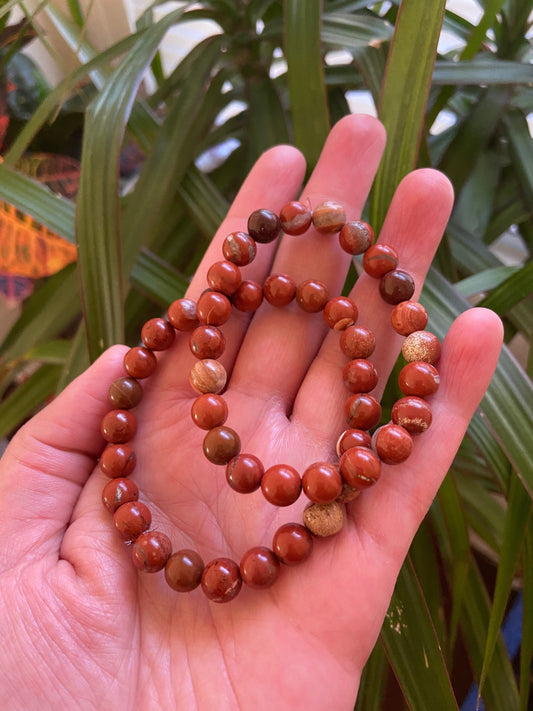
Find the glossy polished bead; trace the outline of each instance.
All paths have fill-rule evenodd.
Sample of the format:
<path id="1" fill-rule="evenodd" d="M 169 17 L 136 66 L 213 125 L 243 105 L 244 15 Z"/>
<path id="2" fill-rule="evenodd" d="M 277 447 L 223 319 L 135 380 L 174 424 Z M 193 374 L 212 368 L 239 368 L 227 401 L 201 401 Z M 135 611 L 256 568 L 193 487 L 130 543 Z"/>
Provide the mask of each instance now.
<path id="1" fill-rule="evenodd" d="M 339 457 L 340 458 L 345 451 L 353 447 L 360 446 L 369 448 L 371 445 L 371 437 L 367 431 L 356 429 L 346 429 L 340 436 L 336 445 L 336 452 Z"/>
<path id="2" fill-rule="evenodd" d="M 290 201 L 281 208 L 279 216 L 282 230 L 287 234 L 292 235 L 300 235 L 307 231 L 311 224 L 312 218 L 311 211 L 303 203 L 296 201 Z"/>
<path id="3" fill-rule="evenodd" d="M 425 397 L 435 393 L 438 389 L 440 382 L 440 377 L 436 368 L 432 365 L 423 361 L 413 361 L 405 365 L 400 372 L 398 378 L 398 384 L 401 391 L 406 395 L 413 395 L 421 397 Z"/>
<path id="4" fill-rule="evenodd" d="M 339 232 L 346 221 L 346 213 L 343 205 L 335 201 L 324 201 L 313 210 L 312 217 L 313 225 L 318 232 L 328 234 Z"/>
<path id="5" fill-rule="evenodd" d="M 232 305 L 238 310 L 244 312 L 254 312 L 259 308 L 263 300 L 263 289 L 259 283 L 249 280 L 244 280 L 236 291 L 232 296 Z"/>
<path id="6" fill-rule="evenodd" d="M 143 390 L 141 385 L 136 379 L 128 377 L 121 377 L 111 383 L 108 393 L 108 399 L 111 405 L 117 409 L 131 409 L 139 404 L 143 395 Z"/>
<path id="7" fill-rule="evenodd" d="M 391 324 L 394 330 L 400 335 L 407 336 L 412 332 L 425 329 L 428 321 L 428 315 L 426 309 L 421 303 L 413 301 L 402 301 L 395 306 L 391 313 Z"/>
<path id="8" fill-rule="evenodd" d="M 305 494 L 311 501 L 320 504 L 325 504 L 334 501 L 342 493 L 343 481 L 338 468 L 333 464 L 326 462 L 316 462 L 307 467 L 302 476 L 302 487 Z"/>
<path id="9" fill-rule="evenodd" d="M 398 270 L 394 270 L 387 273 L 380 279 L 379 288 L 380 295 L 385 302 L 389 304 L 396 305 L 403 301 L 409 300 L 413 296 L 415 289 L 415 284 L 411 275 L 404 271 Z"/>
<path id="10" fill-rule="evenodd" d="M 264 298 L 272 305 L 276 307 L 280 307 L 288 305 L 294 299 L 296 292 L 296 285 L 293 279 L 287 275 L 283 274 L 271 274 L 265 281 L 263 287 Z"/>
<path id="11" fill-rule="evenodd" d="M 430 332 L 424 331 L 416 331 L 407 336 L 402 346 L 402 353 L 406 361 L 410 362 L 419 361 L 423 361 L 433 365 L 439 360 L 441 352 L 441 346 L 437 336 Z"/>
<path id="12" fill-rule="evenodd" d="M 168 585 L 174 590 L 178 592 L 189 592 L 197 588 L 200 584 L 204 568 L 204 564 L 202 559 L 196 551 L 187 549 L 182 549 L 172 554 L 167 561 L 165 568 L 165 578 Z"/>
<path id="13" fill-rule="evenodd" d="M 323 315 L 325 321 L 329 328 L 340 331 L 344 330 L 356 322 L 358 315 L 358 310 L 356 304 L 349 298 L 340 296 L 330 299 L 326 304 L 324 308 Z"/>
<path id="14" fill-rule="evenodd" d="M 162 318 L 152 318 L 143 325 L 141 332 L 141 339 L 146 347 L 154 351 L 160 351 L 165 350 L 171 347 L 175 339 L 175 330 L 169 322 Z"/>
<path id="15" fill-rule="evenodd" d="M 349 254 L 354 255 L 362 254 L 372 245 L 374 238 L 374 234 L 372 228 L 366 222 L 360 221 L 352 221 L 345 224 L 339 232 L 339 242 L 342 249 Z"/>
<path id="16" fill-rule="evenodd" d="M 227 374 L 225 368 L 219 361 L 212 359 L 204 359 L 196 362 L 190 372 L 189 379 L 190 384 L 193 389 L 200 394 L 207 393 L 219 393 L 224 389 L 227 379 Z"/>
<path id="17" fill-rule="evenodd" d="M 240 567 L 240 572 L 243 582 L 250 587 L 257 589 L 264 589 L 269 587 L 278 579 L 280 568 L 280 564 L 278 559 L 272 550 L 266 547 L 261 546 L 252 548 L 245 553 L 241 560 Z"/>
<path id="18" fill-rule="evenodd" d="M 182 298 L 175 301 L 169 306 L 167 314 L 170 323 L 176 330 L 183 331 L 193 331 L 199 324 L 196 312 L 196 303 L 194 300 L 186 298 Z"/>
<path id="19" fill-rule="evenodd" d="M 151 515 L 150 511 L 146 505 L 138 501 L 124 503 L 115 511 L 113 519 L 114 525 L 116 529 L 125 540 L 134 540 L 140 535 L 149 529 L 151 522 Z"/>
<path id="20" fill-rule="evenodd" d="M 169 537 L 158 531 L 147 531 L 139 536 L 132 545 L 132 559 L 135 567 L 144 572 L 153 573 L 160 571 L 164 568 L 172 552 L 172 546 Z"/>
<path id="21" fill-rule="evenodd" d="M 202 589 L 207 598 L 213 602 L 222 603 L 228 602 L 235 598 L 240 591 L 242 586 L 242 580 L 239 567 L 236 562 L 228 558 L 218 558 L 207 564 L 204 569 L 201 580 Z"/>
<path id="22" fill-rule="evenodd" d="M 346 518 L 345 507 L 339 501 L 333 501 L 326 504 L 311 503 L 305 509 L 303 515 L 303 521 L 305 526 L 313 535 L 321 537 L 327 537 L 338 534 L 342 529 Z"/>
<path id="23" fill-rule="evenodd" d="M 393 270 L 397 267 L 399 260 L 398 254 L 392 246 L 384 244 L 374 244 L 366 251 L 363 257 L 363 268 L 366 273 L 375 278 L 380 278 L 388 272 Z"/>
<path id="24" fill-rule="evenodd" d="M 125 443 L 133 438 L 137 430 L 137 421 L 135 416 L 127 410 L 117 409 L 106 413 L 101 423 L 101 432 L 105 440 L 110 443 L 119 444 Z"/>
<path id="25" fill-rule="evenodd" d="M 398 400 L 392 407 L 391 418 L 394 423 L 403 427 L 411 434 L 418 434 L 427 430 L 431 424 L 432 420 L 432 414 L 430 406 L 425 400 L 420 397 L 414 396 L 408 396 Z"/>
<path id="26" fill-rule="evenodd" d="M 350 392 L 357 393 L 366 393 L 374 389 L 378 382 L 378 375 L 376 370 L 372 363 L 365 359 L 355 359 L 348 362 L 344 368 L 342 376 L 344 385 Z"/>
<path id="27" fill-rule="evenodd" d="M 210 462 L 219 465 L 226 465 L 231 459 L 239 454 L 241 445 L 240 439 L 237 433 L 233 429 L 226 426 L 219 426 L 212 429 L 206 434 L 203 444 L 203 450 L 206 457 Z"/>
<path id="28" fill-rule="evenodd" d="M 373 445 L 379 457 L 383 463 L 391 465 L 403 463 L 410 455 L 412 450 L 412 438 L 407 430 L 396 424 L 386 424 L 378 429 L 375 433 L 373 439 Z"/>
<path id="29" fill-rule="evenodd" d="M 138 346 L 129 349 L 125 354 L 123 363 L 125 369 L 129 376 L 136 379 L 143 379 L 149 377 L 155 372 L 157 365 L 157 359 L 153 352 L 142 346 Z"/>
<path id="30" fill-rule="evenodd" d="M 261 243 L 268 243 L 273 241 L 279 236 L 281 229 L 281 225 L 279 217 L 272 211 L 265 209 L 260 209 L 253 212 L 248 219 L 248 232 L 255 241 Z"/>
<path id="31" fill-rule="evenodd" d="M 301 479 L 299 474 L 292 466 L 282 464 L 272 466 L 265 471 L 261 481 L 261 489 L 265 498 L 272 504 L 276 506 L 288 506 L 295 502 L 299 497 L 301 490 Z"/>
<path id="32" fill-rule="evenodd" d="M 196 309 L 199 320 L 201 324 L 219 326 L 227 322 L 231 314 L 231 304 L 228 298 L 223 294 L 213 291 L 206 291 L 199 297 Z"/>
<path id="33" fill-rule="evenodd" d="M 298 565 L 308 559 L 312 551 L 313 545 L 313 540 L 311 534 L 303 525 L 295 523 L 288 523 L 281 526 L 274 534 L 272 549 L 281 562 L 288 566 Z"/>
<path id="34" fill-rule="evenodd" d="M 196 398 L 191 407 L 191 416 L 195 424 L 201 429 L 208 430 L 223 425 L 227 419 L 228 413 L 228 407 L 226 402 L 221 396 L 214 393 L 205 393 Z"/>
<path id="35" fill-rule="evenodd" d="M 139 496 L 139 490 L 136 484 L 131 479 L 121 478 L 110 479 L 104 487 L 102 493 L 102 501 L 107 510 L 113 513 L 120 506 L 125 503 L 137 501 Z"/>
<path id="36" fill-rule="evenodd" d="M 374 352 L 376 343 L 374 334 L 368 328 L 361 326 L 350 326 L 341 332 L 339 343 L 341 350 L 347 357 L 352 359 L 361 358 L 368 358 Z"/>
<path id="37" fill-rule="evenodd" d="M 254 239 L 244 232 L 233 232 L 228 235 L 223 242 L 222 249 L 223 255 L 226 260 L 238 266 L 245 266 L 251 263 L 255 257 L 257 252 L 257 248 Z"/>
<path id="38" fill-rule="evenodd" d="M 262 478 L 264 473 L 264 468 L 262 463 L 256 456 L 249 454 L 239 454 L 228 462 L 226 469 L 226 479 L 231 488 L 239 493 L 251 493 L 255 491 L 260 487 Z"/>
<path id="39" fill-rule="evenodd" d="M 211 265 L 208 270 L 206 279 L 210 288 L 227 296 L 231 296 L 238 288 L 242 280 L 241 272 L 238 266 L 231 262 L 226 260 L 222 260 Z"/>
<path id="40" fill-rule="evenodd" d="M 346 402 L 344 411 L 345 413 L 346 421 L 350 428 L 367 430 L 377 425 L 381 417 L 381 406 L 374 397 L 366 393 L 356 393 L 349 398 Z"/>
<path id="41" fill-rule="evenodd" d="M 304 311 L 310 313 L 315 313 L 321 311 L 325 306 L 329 298 L 329 294 L 327 286 L 325 283 L 315 279 L 309 279 L 302 282 L 297 286 L 296 295 L 296 301 L 299 307 Z"/>
<path id="42" fill-rule="evenodd" d="M 132 473 L 136 464 L 136 456 L 131 447 L 126 444 L 111 444 L 105 448 L 100 457 L 99 464 L 103 473 L 110 478 L 125 477 Z"/>
<path id="43" fill-rule="evenodd" d="M 202 325 L 195 329 L 192 333 L 189 339 L 189 347 L 194 356 L 200 359 L 218 359 L 223 353 L 225 349 L 226 341 L 222 332 L 215 326 Z"/>
<path id="44" fill-rule="evenodd" d="M 339 463 L 340 472 L 345 482 L 352 488 L 361 489 L 367 488 L 375 484 L 381 476 L 381 466 L 380 461 L 374 452 L 370 449 L 363 447 L 354 447 L 347 450 L 342 456 Z"/>

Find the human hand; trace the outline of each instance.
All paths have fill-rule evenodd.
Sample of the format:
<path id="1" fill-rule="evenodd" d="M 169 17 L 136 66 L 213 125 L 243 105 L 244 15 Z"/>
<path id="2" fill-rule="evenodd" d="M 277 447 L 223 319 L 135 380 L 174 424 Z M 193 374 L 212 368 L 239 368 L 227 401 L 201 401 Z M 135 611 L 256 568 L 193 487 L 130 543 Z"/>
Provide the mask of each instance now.
<path id="1" fill-rule="evenodd" d="M 412 454 L 404 464 L 384 467 L 380 482 L 347 506 L 348 520 L 343 530 L 332 539 L 315 539 L 311 558 L 296 567 L 284 567 L 274 586 L 261 592 L 244 586 L 236 600 L 222 606 L 208 601 L 199 589 L 182 595 L 168 588 L 162 574 L 138 573 L 100 500 L 107 479 L 95 464 L 104 444 L 98 428 L 108 409 L 108 385 L 123 374 L 124 347 L 113 347 L 16 435 L 0 462 L 0 588 L 1 594 L 0 707 L 9 711 L 67 709 L 297 709 L 352 709 L 361 672 L 379 633 L 400 566 L 461 441 L 469 421 L 490 381 L 502 343 L 501 323 L 492 312 L 474 308 L 457 318 L 445 339 L 439 366 L 441 387 L 430 399 L 434 423 L 415 440 Z M 254 453 L 267 466 L 286 462 L 302 472 L 313 461 L 334 459 L 335 441 L 345 427 L 342 414 L 346 393 L 340 376 L 346 359 L 338 348 L 338 333 L 328 332 L 320 314 L 305 314 L 294 305 L 278 310 L 265 303 L 253 318 L 237 312 L 223 328 L 228 345 L 221 359 L 231 376 L 224 396 L 229 406 L 228 424 L 240 434 L 244 452 Z M 154 527 L 170 536 L 174 548 L 195 548 L 206 562 L 220 555 L 238 560 L 254 545 L 271 546 L 273 532 L 283 523 L 302 520 L 303 496 L 290 508 L 273 508 L 258 492 L 241 496 L 227 485 L 223 468 L 208 463 L 201 450 L 204 433 L 191 422 L 190 408 L 195 396 L 187 381 L 193 360 L 185 333 L 160 358 L 156 374 L 143 383 L 145 397 L 135 411 L 140 425 L 133 443 L 138 463 L 132 475 L 152 513 Z M 345 204 L 349 220 L 360 216 L 386 140 L 380 123 L 366 116 L 349 116 L 335 126 L 302 197 L 314 206 L 328 198 Z M 402 266 L 416 279 L 416 298 L 451 211 L 452 193 L 447 179 L 433 170 L 421 170 L 408 175 L 398 188 L 379 239 L 399 251 Z M 292 147 L 282 146 L 266 152 L 251 171 L 189 288 L 193 299 L 204 290 L 207 267 L 220 258 L 220 243 L 229 232 L 245 229 L 248 214 L 260 207 L 278 210 L 298 192 L 305 171 L 301 155 Z M 257 259 L 245 269 L 245 277 L 262 282 L 270 272 L 286 272 L 297 281 L 312 277 L 327 282 L 331 296 L 340 293 L 350 261 L 334 238 L 311 234 L 283 239 L 280 247 L 259 244 Z M 371 359 L 380 374 L 380 394 L 403 341 L 390 327 L 390 307 L 379 298 L 376 281 L 363 274 L 352 295 L 359 308 L 358 323 L 372 328 L 378 345 Z"/>

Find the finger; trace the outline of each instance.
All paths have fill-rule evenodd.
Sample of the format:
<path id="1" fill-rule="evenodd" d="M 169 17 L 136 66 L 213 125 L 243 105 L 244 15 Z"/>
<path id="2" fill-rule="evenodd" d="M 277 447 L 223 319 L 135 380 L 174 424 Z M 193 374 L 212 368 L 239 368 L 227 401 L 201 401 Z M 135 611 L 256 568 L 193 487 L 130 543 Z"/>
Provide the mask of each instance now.
<path id="1" fill-rule="evenodd" d="M 47 553 L 57 554 L 65 528 L 69 521 L 80 492 L 105 444 L 100 431 L 101 420 L 110 407 L 107 398 L 109 383 L 122 374 L 122 361 L 125 351 L 124 347 L 116 346 L 105 352 L 91 367 L 68 386 L 55 400 L 20 429 L 14 437 L 0 461 L 0 539 L 10 541 L 10 545 L 1 548 L 1 564 L 7 567 L 25 555 L 40 558 Z"/>

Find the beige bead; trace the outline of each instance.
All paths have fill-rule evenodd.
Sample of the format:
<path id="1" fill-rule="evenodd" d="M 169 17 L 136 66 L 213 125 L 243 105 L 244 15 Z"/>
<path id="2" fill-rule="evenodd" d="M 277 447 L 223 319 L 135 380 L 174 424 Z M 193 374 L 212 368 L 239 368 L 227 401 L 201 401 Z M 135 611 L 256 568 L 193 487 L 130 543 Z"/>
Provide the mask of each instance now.
<path id="1" fill-rule="evenodd" d="M 225 368 L 219 361 L 212 359 L 205 359 L 197 361 L 190 372 L 189 381 L 193 389 L 200 394 L 207 393 L 219 393 L 224 389 L 227 379 L 227 374 Z"/>
<path id="2" fill-rule="evenodd" d="M 343 527 L 346 515 L 345 508 L 343 504 L 336 501 L 326 504 L 319 504 L 313 503 L 306 507 L 303 514 L 303 522 L 307 529 L 313 534 L 320 537 L 325 537 L 337 534 Z"/>

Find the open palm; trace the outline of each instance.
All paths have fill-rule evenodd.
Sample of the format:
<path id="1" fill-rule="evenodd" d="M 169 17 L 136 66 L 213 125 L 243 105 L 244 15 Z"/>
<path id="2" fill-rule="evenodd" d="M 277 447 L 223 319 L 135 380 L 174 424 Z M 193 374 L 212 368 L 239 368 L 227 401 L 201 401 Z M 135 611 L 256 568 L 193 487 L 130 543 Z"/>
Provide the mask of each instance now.
<path id="1" fill-rule="evenodd" d="M 221 605 L 207 601 L 199 589 L 183 595 L 170 590 L 161 574 L 138 574 L 100 501 L 106 478 L 94 464 L 103 446 L 98 424 L 107 410 L 108 383 L 122 374 L 123 347 L 114 347 L 18 433 L 0 462 L 0 636 L 0 708 L 11 710 L 54 709 L 298 709 L 353 709 L 360 674 L 378 635 L 399 570 L 415 532 L 434 497 L 493 372 L 501 343 L 501 325 L 490 311 L 472 309 L 456 320 L 445 341 L 439 367 L 442 385 L 431 399 L 433 422 L 427 433 L 416 438 L 412 455 L 403 465 L 385 466 L 379 483 L 348 505 L 348 523 L 334 539 L 316 539 L 310 559 L 296 567 L 283 567 L 277 583 L 267 591 L 244 588 L 233 602 Z M 346 394 L 340 373 L 346 360 L 338 346 L 338 333 L 328 331 L 320 315 L 264 304 L 253 318 L 237 312 L 223 328 L 228 345 L 222 360 L 231 376 L 224 396 L 230 409 L 227 424 L 239 432 L 244 451 L 258 456 L 266 467 L 281 462 L 300 470 L 316 460 L 334 459 L 335 441 L 344 428 L 342 412 Z M 169 535 L 175 548 L 195 548 L 206 561 L 221 555 L 239 561 L 245 551 L 256 545 L 271 546 L 273 532 L 283 523 L 300 520 L 305 497 L 289 508 L 274 508 L 257 492 L 242 496 L 227 486 L 223 468 L 209 463 L 202 454 L 203 433 L 191 421 L 190 407 L 194 397 L 187 380 L 193 361 L 185 335 L 161 356 L 157 373 L 146 381 L 144 399 L 136 410 L 140 426 L 134 442 L 138 463 L 133 476 L 152 512 L 153 526 Z M 328 198 L 344 203 L 349 220 L 360 216 L 386 139 L 380 123 L 366 116 L 350 116 L 335 126 L 302 197 L 314 206 Z M 379 239 L 398 250 L 402 266 L 414 277 L 418 293 L 451 210 L 452 196 L 448 181 L 436 171 L 422 170 L 408 175 L 398 189 Z M 248 214 L 261 206 L 276 210 L 298 194 L 304 171 L 303 159 L 295 149 L 283 145 L 267 152 L 252 170 L 191 284 L 190 295 L 196 299 L 205 287 L 205 272 L 220 257 L 220 245 L 227 232 L 245 229 Z M 334 238 L 313 233 L 284 239 L 279 249 L 263 244 L 244 277 L 262 282 L 270 272 L 286 272 L 297 281 L 313 277 L 327 282 L 332 296 L 340 293 L 350 261 Z M 373 358 L 383 388 L 403 340 L 390 329 L 390 307 L 380 300 L 375 281 L 363 274 L 354 290 L 360 323 L 373 329 L 377 344 Z"/>

